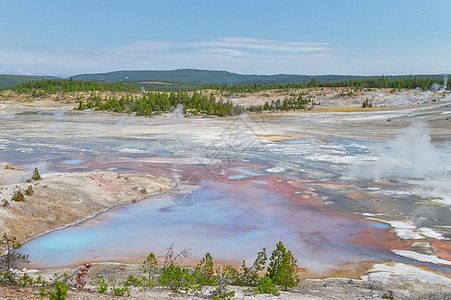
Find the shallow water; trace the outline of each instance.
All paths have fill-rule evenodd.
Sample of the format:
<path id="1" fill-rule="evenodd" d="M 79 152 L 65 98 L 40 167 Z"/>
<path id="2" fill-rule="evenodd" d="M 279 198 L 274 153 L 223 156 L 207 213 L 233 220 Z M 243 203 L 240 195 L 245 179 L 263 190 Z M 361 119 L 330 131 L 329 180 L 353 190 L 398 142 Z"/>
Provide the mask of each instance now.
<path id="1" fill-rule="evenodd" d="M 23 253 L 30 253 L 30 267 L 41 268 L 74 265 L 92 261 L 140 262 L 151 251 L 160 256 L 173 241 L 178 248 L 192 248 L 193 260 L 197 260 L 207 252 L 211 252 L 215 260 L 225 263 L 239 264 L 242 259 L 252 260 L 257 252 L 265 246 L 270 251 L 278 241 L 282 240 L 298 259 L 299 265 L 313 273 L 323 274 L 353 263 L 395 261 L 407 261 L 388 250 L 409 247 L 407 242 L 399 241 L 386 224 L 363 219 L 362 214 L 376 208 L 383 210 L 390 205 L 387 216 L 392 213 L 398 216 L 412 214 L 412 204 L 420 197 L 405 191 L 415 189 L 405 181 L 394 183 L 349 177 L 349 167 L 356 157 L 366 162 L 373 162 L 375 153 L 370 150 L 387 144 L 381 142 L 314 135 L 307 140 L 303 139 L 273 143 L 258 138 L 257 126 L 249 127 L 249 123 L 226 119 L 175 119 L 120 117 L 104 114 L 70 112 L 58 110 L 52 115 L 47 113 L 16 115 L 12 119 L 0 118 L 1 142 L 0 159 L 29 170 L 37 166 L 42 174 L 48 172 L 73 172 L 97 170 L 114 170 L 120 173 L 146 173 L 181 178 L 179 189 L 133 204 L 116 207 L 88 221 L 32 239 L 23 246 Z M 449 226 L 449 214 L 435 209 L 433 205 L 419 207 L 435 212 L 423 220 L 423 224 Z M 270 130 L 287 127 L 285 123 L 279 119 L 265 125 Z M 382 204 L 374 202 L 375 190 L 366 188 L 376 184 L 381 191 L 376 193 Z M 400 203 L 398 199 L 407 197 L 406 203 Z M 281 170 L 276 174 L 270 173 L 273 169 Z"/>
<path id="2" fill-rule="evenodd" d="M 270 187 L 262 189 L 260 185 L 249 182 L 238 186 L 231 181 L 208 181 L 202 181 L 202 196 L 193 206 L 185 207 L 175 205 L 169 195 L 154 196 L 136 204 L 118 207 L 93 219 L 67 229 L 54 232 L 26 243 L 22 251 L 30 253 L 30 267 L 36 268 L 75 265 L 90 261 L 127 261 L 140 262 L 148 252 L 163 253 L 166 247 L 173 242 L 179 247 L 192 248 L 193 259 L 200 259 L 207 250 L 217 259 L 238 265 L 243 258 L 250 259 L 262 248 L 272 249 L 277 241 L 282 240 L 295 254 L 302 263 L 303 267 L 320 271 L 327 271 L 335 266 L 345 263 L 371 260 L 382 261 L 393 256 L 389 252 L 372 245 L 362 245 L 356 240 L 357 236 L 370 240 L 383 236 L 390 238 L 386 233 L 387 226 L 377 222 L 360 220 L 324 211 L 313 206 L 297 203 L 285 195 L 279 194 Z M 51 259 L 47 256 L 53 254 Z"/>

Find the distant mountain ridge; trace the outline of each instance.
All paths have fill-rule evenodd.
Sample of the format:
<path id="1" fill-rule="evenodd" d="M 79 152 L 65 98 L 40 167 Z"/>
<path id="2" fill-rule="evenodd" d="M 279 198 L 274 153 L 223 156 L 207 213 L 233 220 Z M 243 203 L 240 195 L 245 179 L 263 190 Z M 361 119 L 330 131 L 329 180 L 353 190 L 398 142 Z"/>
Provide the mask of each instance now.
<path id="1" fill-rule="evenodd" d="M 51 76 L 47 76 L 29 75 L 0 75 L 0 89 L 9 88 L 11 88 L 24 82 L 36 80 L 40 80 L 43 78 L 50 79 L 56 79 L 60 77 Z"/>
<path id="2" fill-rule="evenodd" d="M 381 75 L 375 76 L 341 75 L 292 75 L 288 74 L 266 75 L 248 75 L 233 73 L 225 71 L 202 70 L 194 69 L 178 69 L 166 71 L 158 70 L 154 71 L 150 70 L 132 71 L 117 71 L 105 73 L 87 74 L 72 76 L 73 79 L 84 80 L 96 80 L 110 82 L 126 82 L 149 81 L 176 83 L 178 82 L 204 85 L 215 84 L 245 84 L 249 83 L 272 84 L 286 84 L 307 82 L 315 78 L 320 82 L 333 82 L 350 81 L 377 78 Z M 412 75 L 418 78 L 426 78 L 437 79 L 442 78 L 443 75 L 432 74 L 434 75 Z M 397 75 L 395 76 L 386 76 L 390 79 L 406 79 L 411 75 Z"/>
<path id="3" fill-rule="evenodd" d="M 220 84 L 251 84 L 255 83 L 264 84 L 290 84 L 308 82 L 314 78 L 320 82 L 334 82 L 351 81 L 376 78 L 381 76 L 334 75 L 292 75 L 288 74 L 266 75 L 251 75 L 239 74 L 226 71 L 205 70 L 193 69 L 178 69 L 176 70 L 144 70 L 116 71 L 104 73 L 85 74 L 75 75 L 67 78 L 71 78 L 75 80 L 79 80 L 98 81 L 116 83 L 123 83 L 138 86 L 148 86 L 163 82 L 172 84 L 171 88 L 176 89 L 178 84 L 200 87 L 203 85 Z M 25 81 L 38 80 L 45 78 L 57 78 L 59 77 L 47 76 L 5 75 L 0 75 L 0 88 L 11 88 Z M 405 79 L 413 76 L 420 78 L 441 79 L 444 75 L 434 74 L 429 75 L 407 75 L 385 76 L 389 79 Z M 167 88 L 171 87 L 168 84 Z"/>

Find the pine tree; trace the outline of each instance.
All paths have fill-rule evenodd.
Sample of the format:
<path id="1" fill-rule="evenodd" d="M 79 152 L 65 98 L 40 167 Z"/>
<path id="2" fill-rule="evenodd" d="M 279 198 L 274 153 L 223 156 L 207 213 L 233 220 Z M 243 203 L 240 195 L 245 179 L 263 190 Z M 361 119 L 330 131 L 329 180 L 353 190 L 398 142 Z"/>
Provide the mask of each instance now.
<path id="1" fill-rule="evenodd" d="M 299 279 L 297 275 L 296 276 L 298 266 L 297 265 L 297 261 L 292 254 L 290 250 L 287 250 L 281 241 L 276 245 L 276 249 L 272 252 L 268 269 L 268 275 L 273 281 L 277 285 L 281 287 L 286 290 L 295 286 L 299 283 Z"/>

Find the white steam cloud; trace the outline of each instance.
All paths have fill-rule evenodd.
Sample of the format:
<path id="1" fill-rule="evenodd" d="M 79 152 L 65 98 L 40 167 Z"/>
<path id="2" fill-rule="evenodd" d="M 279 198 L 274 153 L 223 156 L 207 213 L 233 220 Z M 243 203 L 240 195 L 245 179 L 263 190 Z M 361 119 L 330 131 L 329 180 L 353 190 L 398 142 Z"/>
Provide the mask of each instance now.
<path id="1" fill-rule="evenodd" d="M 184 118 L 184 108 L 183 104 L 178 104 L 171 114 L 172 117 L 175 118 Z"/>
<path id="2" fill-rule="evenodd" d="M 444 84 L 441 90 L 439 91 L 444 92 L 445 92 L 445 91 L 447 87 L 448 78 L 448 74 L 445 74 L 444 77 Z"/>
<path id="3" fill-rule="evenodd" d="M 373 155 L 378 158 L 374 161 L 362 161 L 357 158 L 350 167 L 348 177 L 352 178 L 371 179 L 375 180 L 386 179 L 401 179 L 413 181 L 419 186 L 414 192 L 423 197 L 433 197 L 442 199 L 441 202 L 445 204 L 451 204 L 451 186 L 448 185 L 451 180 L 451 152 L 445 148 L 437 148 L 432 144 L 428 126 L 422 122 L 418 122 L 405 129 L 394 139 L 385 146 L 373 150 Z"/>
<path id="4" fill-rule="evenodd" d="M 387 147 L 380 149 L 376 149 L 378 159 L 374 162 L 369 162 L 365 163 L 361 162 L 354 163 L 351 168 L 351 173 L 352 177 L 369 178 L 377 180 L 383 178 L 416 178 L 425 179 L 444 172 L 443 158 L 441 153 L 432 144 L 430 135 L 426 123 L 419 122 L 403 130 L 400 135 L 388 143 Z"/>
<path id="5" fill-rule="evenodd" d="M 63 109 L 59 108 L 54 114 L 54 121 L 57 122 L 61 122 L 65 121 L 66 117 L 66 115 Z"/>

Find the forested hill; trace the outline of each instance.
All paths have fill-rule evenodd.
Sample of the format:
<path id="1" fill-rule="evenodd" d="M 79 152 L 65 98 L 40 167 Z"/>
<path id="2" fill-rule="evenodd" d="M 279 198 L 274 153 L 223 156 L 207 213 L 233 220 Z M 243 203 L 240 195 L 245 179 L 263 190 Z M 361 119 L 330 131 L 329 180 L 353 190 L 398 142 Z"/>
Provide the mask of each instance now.
<path id="1" fill-rule="evenodd" d="M 187 69 L 178 69 L 180 70 L 161 71 L 118 71 L 106 73 L 86 74 L 71 76 L 73 80 L 93 81 L 109 83 L 118 83 L 156 91 L 172 91 L 198 89 L 204 86 L 218 85 L 248 85 L 252 84 L 269 85 L 276 85 L 299 84 L 306 82 L 310 82 L 313 78 L 320 83 L 328 83 L 345 82 L 366 80 L 379 78 L 380 76 L 329 75 L 320 75 L 316 76 L 308 75 L 290 75 L 286 74 L 270 75 L 246 75 L 222 71 Z M 41 80 L 43 76 L 0 75 L 0 89 L 17 86 L 24 82 Z M 420 79 L 442 80 L 444 75 L 401 75 L 397 76 L 384 76 L 388 80 L 411 79 L 415 78 Z M 45 76 L 46 79 L 53 78 Z"/>
<path id="2" fill-rule="evenodd" d="M 24 82 L 41 80 L 43 78 L 49 79 L 50 78 L 56 78 L 58 77 L 46 76 L 37 76 L 17 75 L 0 75 L 0 89 L 6 88 L 10 88 L 19 85 Z"/>
<path id="3" fill-rule="evenodd" d="M 271 75 L 246 75 L 222 71 L 201 70 L 191 69 L 178 69 L 180 70 L 162 71 L 119 71 L 107 73 L 88 74 L 72 76 L 73 79 L 82 80 L 91 80 L 111 82 L 128 82 L 132 83 L 153 82 L 186 83 L 201 85 L 220 84 L 249 84 L 253 83 L 266 84 L 287 84 L 308 82 L 313 78 L 320 82 L 332 82 L 353 81 L 369 79 L 375 79 L 381 76 L 327 75 L 321 75 L 317 76 L 307 75 L 289 75 L 285 74 Z M 442 79 L 444 75 L 413 75 L 418 78 Z M 407 79 L 412 75 L 400 75 L 398 76 L 387 76 L 388 79 Z"/>

